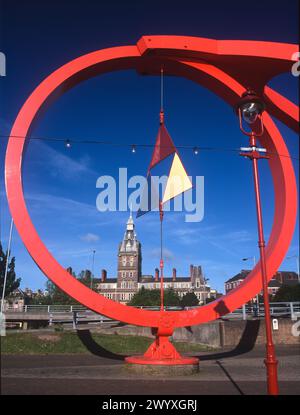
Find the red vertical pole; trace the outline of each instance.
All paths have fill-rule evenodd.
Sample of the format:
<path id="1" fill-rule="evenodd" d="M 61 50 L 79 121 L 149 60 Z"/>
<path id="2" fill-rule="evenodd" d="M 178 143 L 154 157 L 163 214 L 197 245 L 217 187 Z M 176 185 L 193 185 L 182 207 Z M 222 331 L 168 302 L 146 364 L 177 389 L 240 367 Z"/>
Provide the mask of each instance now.
<path id="1" fill-rule="evenodd" d="M 260 254 L 261 268 L 263 292 L 265 315 L 266 339 L 266 356 L 265 363 L 267 371 L 267 376 L 268 394 L 273 395 L 278 395 L 279 390 L 278 385 L 277 368 L 278 362 L 276 359 L 275 350 L 272 337 L 271 319 L 268 292 L 268 287 L 265 252 L 265 244 L 263 226 L 263 222 L 261 204 L 260 187 L 258 171 L 258 159 L 261 157 L 257 151 L 253 150 L 251 158 L 252 159 L 253 167 L 254 182 L 256 202 L 258 233 L 258 243 Z M 256 148 L 256 136 L 252 133 L 250 137 L 250 145 L 252 148 Z"/>
<path id="2" fill-rule="evenodd" d="M 163 255 L 162 235 L 163 217 L 164 214 L 163 209 L 163 208 L 161 200 L 159 204 L 160 222 L 160 234 L 161 246 L 160 265 L 160 275 L 161 273 L 160 280 L 160 286 L 161 300 L 161 304 L 160 308 L 162 312 L 164 309 L 164 289 L 163 282 L 164 284 L 163 275 L 163 270 L 164 266 Z"/>
<path id="3" fill-rule="evenodd" d="M 160 225 L 160 239 L 161 245 L 160 266 L 160 285 L 161 303 L 160 307 L 161 311 L 164 311 L 164 297 L 163 276 L 163 270 L 164 266 L 163 255 L 163 215 L 163 208 L 162 201 L 159 202 Z M 161 98 L 160 119 L 160 124 L 161 126 L 164 122 L 163 95 L 163 79 L 164 71 L 162 67 L 161 68 Z"/>

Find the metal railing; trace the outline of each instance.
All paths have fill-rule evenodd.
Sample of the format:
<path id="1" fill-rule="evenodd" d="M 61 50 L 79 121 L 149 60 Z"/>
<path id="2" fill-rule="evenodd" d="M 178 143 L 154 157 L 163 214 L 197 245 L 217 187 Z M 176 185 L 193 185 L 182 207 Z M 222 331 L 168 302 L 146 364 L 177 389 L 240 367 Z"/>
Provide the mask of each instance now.
<path id="1" fill-rule="evenodd" d="M 96 313 L 90 310 L 86 309 L 84 310 L 76 310 L 78 311 L 73 310 L 71 314 L 69 311 L 69 313 L 58 311 L 51 312 L 49 315 L 49 326 L 59 323 L 72 323 L 73 328 L 76 329 L 77 325 L 81 323 L 98 323 L 111 322 L 116 321 L 104 316 Z"/>
<path id="2" fill-rule="evenodd" d="M 270 302 L 270 311 L 271 317 L 289 317 L 293 320 L 297 320 L 300 316 L 300 302 Z M 265 314 L 264 309 L 264 304 L 260 302 L 258 308 L 255 304 L 253 305 L 248 305 L 244 306 L 244 312 L 243 308 L 239 308 L 223 317 L 232 318 L 244 316 L 249 317 L 247 316 L 258 317 L 264 317 Z"/>
<path id="3" fill-rule="evenodd" d="M 84 323 L 90 324 L 95 323 L 114 322 L 115 320 L 94 312 L 81 305 L 26 305 L 18 308 L 11 306 L 5 307 L 5 313 L 9 314 L 9 319 L 13 321 L 34 321 L 38 320 L 45 321 L 43 320 L 49 321 L 49 326 L 56 324 L 72 324 L 74 329 L 78 326 L 76 325 Z"/>
<path id="4" fill-rule="evenodd" d="M 50 314 L 57 313 L 94 313 L 82 305 L 26 305 L 18 308 L 11 306 L 5 307 L 5 312 L 28 313 L 46 313 Z M 300 317 L 300 301 L 298 302 L 270 302 L 270 308 L 271 316 L 278 317 L 290 317 L 293 321 Z M 243 316 L 245 313 L 247 316 L 264 317 L 264 304 L 260 303 L 258 307 L 255 305 L 248 305 L 244 306 L 244 313 L 242 308 L 237 309 L 225 316 L 228 318 L 233 318 Z M 166 310 L 171 311 L 177 311 L 181 309 L 180 307 L 165 307 Z M 146 306 L 137 308 L 144 308 L 142 309 L 155 310 L 160 308 L 158 307 L 151 307 Z M 186 307 L 185 309 L 198 308 L 196 307 Z"/>
<path id="5" fill-rule="evenodd" d="M 5 307 L 5 312 L 10 312 L 37 313 L 45 313 L 60 312 L 71 313 L 74 311 L 84 311 L 88 310 L 87 308 L 81 305 L 25 305 L 20 307 L 8 306 Z"/>

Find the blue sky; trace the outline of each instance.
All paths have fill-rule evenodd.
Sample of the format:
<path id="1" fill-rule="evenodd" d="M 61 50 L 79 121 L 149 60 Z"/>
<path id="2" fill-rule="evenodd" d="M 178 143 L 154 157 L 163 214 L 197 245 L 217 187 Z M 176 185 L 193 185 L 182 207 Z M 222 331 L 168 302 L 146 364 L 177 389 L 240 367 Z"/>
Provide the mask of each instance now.
<path id="1" fill-rule="evenodd" d="M 0 135 L 8 134 L 13 121 L 27 96 L 52 71 L 71 59 L 94 50 L 118 45 L 133 44 L 144 34 L 179 34 L 226 39 L 256 39 L 297 43 L 297 1 L 279 2 L 262 1 L 246 11 L 241 2 L 232 1 L 198 6 L 200 2 L 185 2 L 184 9 L 172 2 L 152 2 L 146 6 L 144 2 L 77 2 L 61 1 L 29 2 L 1 1 L 0 6 L 0 50 L 7 56 L 7 77 L 0 77 Z M 123 237 L 128 212 L 99 213 L 94 203 L 100 190 L 96 188 L 96 178 L 105 174 L 117 177 L 119 167 L 128 167 L 128 176 L 138 174 L 145 175 L 151 156 L 151 148 L 138 148 L 137 154 L 132 154 L 129 148 L 81 144 L 75 144 L 68 151 L 62 143 L 44 142 L 31 140 L 24 161 L 24 190 L 31 217 L 43 241 L 63 266 L 72 266 L 76 272 L 91 267 L 92 249 L 96 249 L 95 262 L 95 274 L 99 276 L 101 268 L 107 268 L 109 276 L 116 276 L 117 245 Z M 223 292 L 224 281 L 247 265 L 240 258 L 254 256 L 258 257 L 255 210 L 251 166 L 250 162 L 231 152 L 202 152 L 196 157 L 188 149 L 181 149 L 180 154 L 189 175 L 205 176 L 205 215 L 202 222 L 194 224 L 184 222 L 183 214 L 169 212 L 165 217 L 166 275 L 175 266 L 180 276 L 188 275 L 189 264 L 201 264 L 212 286 Z M 141 77 L 133 71 L 123 71 L 99 76 L 82 83 L 60 97 L 40 119 L 33 132 L 34 136 L 82 139 L 94 138 L 130 144 L 148 143 L 154 144 L 158 127 L 160 83 L 157 77 Z M 236 148 L 246 144 L 246 139 L 239 131 L 237 120 L 231 108 L 209 91 L 185 79 L 165 77 L 165 101 L 166 125 L 175 144 Z M 157 214 L 151 213 L 136 220 L 136 229 L 143 248 L 143 274 L 153 273 L 159 261 L 159 223 Z M 12 249 L 16 259 L 16 270 L 22 281 L 22 287 L 42 288 L 47 280 L 30 257 L 15 230 Z M 270 233 L 273 217 L 273 193 L 271 176 L 266 162 L 262 161 L 260 166 L 266 239 Z M 10 220 L 5 195 L 3 176 L 3 164 L 7 139 L 0 138 L 0 164 L 1 168 L 0 199 L 1 240 L 6 247 Z M 271 80 L 270 85 L 297 103 L 297 79 L 290 74 Z M 299 157 L 298 136 L 276 121 L 293 157 Z M 299 235 L 296 231 L 288 255 L 296 255 L 299 245 Z M 295 260 L 285 260 L 280 269 L 296 269 Z M 294 160 L 295 171 L 299 169 L 299 162 Z M 248 25 L 248 21 L 255 21 L 256 25 Z"/>

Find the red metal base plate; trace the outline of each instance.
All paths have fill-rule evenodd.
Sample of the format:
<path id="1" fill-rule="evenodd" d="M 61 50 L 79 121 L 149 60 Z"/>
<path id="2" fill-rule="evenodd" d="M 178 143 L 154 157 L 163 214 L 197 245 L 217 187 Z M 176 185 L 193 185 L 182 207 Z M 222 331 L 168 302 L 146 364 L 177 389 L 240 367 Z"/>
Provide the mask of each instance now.
<path id="1" fill-rule="evenodd" d="M 134 356 L 126 357 L 125 360 L 126 363 L 134 364 L 147 365 L 196 365 L 199 363 L 199 359 L 194 357 L 183 357 L 172 359 L 173 358 L 154 359 L 150 357 L 147 357 L 143 355 L 139 355 L 141 356 Z"/>

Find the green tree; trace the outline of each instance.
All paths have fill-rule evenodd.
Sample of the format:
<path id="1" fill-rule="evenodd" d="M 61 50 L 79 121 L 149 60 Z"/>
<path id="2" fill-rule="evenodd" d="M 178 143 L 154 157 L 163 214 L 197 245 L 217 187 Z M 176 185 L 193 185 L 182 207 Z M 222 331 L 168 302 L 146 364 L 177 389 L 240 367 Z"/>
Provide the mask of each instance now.
<path id="1" fill-rule="evenodd" d="M 15 257 L 12 257 L 8 265 L 8 270 L 6 284 L 5 293 L 5 297 L 7 297 L 15 290 L 20 286 L 21 278 L 17 278 L 16 276 L 15 269 Z M 4 281 L 6 264 L 7 258 L 7 251 L 6 254 L 3 250 L 1 242 L 0 245 L 0 284 L 1 294 L 3 291 Z"/>
<path id="2" fill-rule="evenodd" d="M 207 304 L 211 302 L 215 301 L 215 298 L 211 297 L 209 298 L 208 296 L 205 301 L 205 304 Z"/>
<path id="3" fill-rule="evenodd" d="M 263 304 L 264 302 L 264 296 L 261 294 L 258 295 L 258 300 L 260 304 Z M 268 296 L 269 302 L 274 302 L 275 300 L 275 296 L 269 293 Z M 252 302 L 252 300 L 249 301 Z"/>
<path id="4" fill-rule="evenodd" d="M 73 305 L 78 304 L 78 302 L 71 297 L 50 281 L 47 281 L 46 286 L 46 288 L 48 292 L 48 296 L 46 296 L 49 305 L 50 304 Z M 37 305 L 39 300 L 39 298 L 32 299 L 33 303 L 37 303 Z"/>
<path id="5" fill-rule="evenodd" d="M 89 287 L 91 287 L 91 284 L 93 276 L 91 271 L 87 269 L 86 270 L 82 270 L 78 275 L 78 280 L 83 284 Z"/>
<path id="6" fill-rule="evenodd" d="M 31 299 L 30 300 L 30 304 L 51 304 L 72 305 L 79 304 L 79 303 L 63 291 L 53 283 L 51 281 L 47 281 L 46 286 L 46 290 L 48 291 L 48 295 L 43 297 L 41 296 L 37 296 Z M 71 267 L 66 269 L 73 277 L 78 279 L 81 283 L 89 287 L 91 286 L 92 274 L 90 270 L 83 270 L 79 273 L 77 278 Z M 95 290 L 95 287 L 93 287 L 93 290 Z"/>
<path id="7" fill-rule="evenodd" d="M 165 290 L 164 295 L 164 304 L 167 306 L 181 306 L 181 300 L 179 296 L 176 291 L 173 288 L 169 288 Z"/>
<path id="8" fill-rule="evenodd" d="M 299 284 L 291 286 L 289 285 L 285 285 L 281 286 L 274 297 L 273 301 L 276 302 L 285 302 L 300 301 L 300 284 Z"/>
<path id="9" fill-rule="evenodd" d="M 129 303 L 128 304 L 132 306 L 159 306 L 160 304 L 160 291 L 157 289 L 152 289 L 154 290 L 145 289 L 142 285 L 141 289 L 136 292 Z"/>
<path id="10" fill-rule="evenodd" d="M 199 301 L 197 297 L 194 292 L 188 292 L 182 297 L 181 302 L 182 307 L 186 307 L 197 306 L 199 305 Z"/>
<path id="11" fill-rule="evenodd" d="M 37 295 L 33 297 L 30 297 L 26 296 L 25 299 L 25 304 L 28 305 L 51 305 L 52 303 L 52 299 L 50 295 Z"/>
<path id="12" fill-rule="evenodd" d="M 145 289 L 143 286 L 133 297 L 128 304 L 132 306 L 160 306 L 161 303 L 160 290 L 156 289 L 151 290 L 149 289 Z M 177 293 L 171 288 L 164 291 L 164 306 L 180 306 L 180 299 Z"/>

